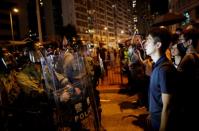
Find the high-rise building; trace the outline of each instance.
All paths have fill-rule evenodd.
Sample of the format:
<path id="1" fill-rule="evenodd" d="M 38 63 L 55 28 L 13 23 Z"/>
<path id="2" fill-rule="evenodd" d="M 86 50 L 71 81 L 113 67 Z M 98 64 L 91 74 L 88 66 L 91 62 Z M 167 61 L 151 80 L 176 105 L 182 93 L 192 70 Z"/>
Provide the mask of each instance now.
<path id="1" fill-rule="evenodd" d="M 140 34 L 144 35 L 148 33 L 148 32 L 151 27 L 152 21 L 153 17 L 152 19 L 151 9 L 150 0 L 137 0 L 136 11 L 138 22 L 137 21 L 137 26 L 139 33 Z"/>
<path id="2" fill-rule="evenodd" d="M 133 27 L 132 17 L 133 18 L 132 12 L 132 8 L 131 4 L 132 0 L 62 0 L 62 4 L 63 24 L 65 25 L 69 23 L 70 23 L 74 24 L 77 28 L 79 34 L 84 42 L 92 41 L 94 42 L 115 43 L 121 39 L 125 39 L 131 34 Z M 70 5 L 69 7 L 65 5 Z"/>
<path id="3" fill-rule="evenodd" d="M 120 39 L 124 40 L 134 33 L 132 32 L 138 27 L 134 26 L 138 19 L 134 15 L 135 13 L 133 0 L 38 0 L 39 2 L 41 23 L 42 29 L 42 35 L 44 40 L 54 40 L 58 39 L 62 27 L 68 24 L 72 24 L 76 26 L 78 34 L 79 34 L 83 42 L 93 42 L 97 43 L 102 42 L 111 44 L 117 43 Z M 13 22 L 14 26 L 18 18 L 18 27 L 19 33 L 15 33 L 15 35 L 18 34 L 18 39 L 22 39 L 30 32 L 38 34 L 37 17 L 36 8 L 36 1 L 28 0 L 24 0 L 12 2 L 11 0 L 5 0 L 10 1 L 16 5 L 19 8 L 20 12 L 17 16 L 16 21 L 14 18 Z M 4 28 L 7 27 L 7 32 L 3 31 L 4 35 L 0 34 L 2 38 L 11 39 L 11 36 L 9 20 L 9 12 L 7 12 L 7 18 L 5 24 L 8 26 L 3 26 Z M 16 27 L 14 27 L 14 32 L 18 31 Z M 11 5 L 9 2 L 6 4 Z M 7 37 L 3 37 L 6 35 L 7 33 Z M 6 5 L 2 7 L 7 7 Z"/>

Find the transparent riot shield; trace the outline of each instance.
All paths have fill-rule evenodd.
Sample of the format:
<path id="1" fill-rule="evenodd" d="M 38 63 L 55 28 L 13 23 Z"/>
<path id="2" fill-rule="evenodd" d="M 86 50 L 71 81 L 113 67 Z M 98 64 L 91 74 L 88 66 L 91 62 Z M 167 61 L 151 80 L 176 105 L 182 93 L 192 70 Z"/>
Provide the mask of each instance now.
<path id="1" fill-rule="evenodd" d="M 44 54 L 40 52 L 42 56 L 41 58 L 41 62 L 45 84 L 45 89 L 48 93 L 49 97 L 54 99 L 56 104 L 56 112 L 55 119 L 58 129 L 66 131 L 68 130 L 77 131 L 81 131 L 85 130 L 96 131 L 100 130 L 100 122 L 99 117 L 98 110 L 96 106 L 95 98 L 93 90 L 92 77 L 87 73 L 85 63 L 85 57 L 81 53 L 77 51 L 76 52 L 72 51 L 63 51 L 59 53 L 55 54 L 47 55 L 46 50 Z"/>

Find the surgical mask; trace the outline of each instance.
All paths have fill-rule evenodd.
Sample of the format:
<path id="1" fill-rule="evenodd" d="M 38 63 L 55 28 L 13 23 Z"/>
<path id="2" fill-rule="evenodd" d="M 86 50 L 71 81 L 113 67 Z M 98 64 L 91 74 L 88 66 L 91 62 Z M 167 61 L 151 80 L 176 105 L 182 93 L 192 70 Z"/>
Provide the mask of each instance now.
<path id="1" fill-rule="evenodd" d="M 187 49 L 188 48 L 184 47 L 183 43 L 179 43 L 177 46 L 178 50 L 183 54 L 185 54 Z"/>

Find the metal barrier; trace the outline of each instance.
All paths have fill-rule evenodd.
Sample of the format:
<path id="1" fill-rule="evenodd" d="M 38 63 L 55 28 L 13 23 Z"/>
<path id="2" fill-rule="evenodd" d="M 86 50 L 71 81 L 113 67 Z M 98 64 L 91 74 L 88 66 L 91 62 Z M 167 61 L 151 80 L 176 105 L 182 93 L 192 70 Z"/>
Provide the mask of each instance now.
<path id="1" fill-rule="evenodd" d="M 122 63 L 118 57 L 115 61 L 106 61 L 107 65 L 107 72 L 106 69 L 104 74 L 100 79 L 99 84 L 99 88 L 110 88 L 114 87 L 119 88 L 117 87 L 121 88 L 128 83 L 128 81 L 127 76 L 123 74 L 122 67 L 123 69 Z"/>

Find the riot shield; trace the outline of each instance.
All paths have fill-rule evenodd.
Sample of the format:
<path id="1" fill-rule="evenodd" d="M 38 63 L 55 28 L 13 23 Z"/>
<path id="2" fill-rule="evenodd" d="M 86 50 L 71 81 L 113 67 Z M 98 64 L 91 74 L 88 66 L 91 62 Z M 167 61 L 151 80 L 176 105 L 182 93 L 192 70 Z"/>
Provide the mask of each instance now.
<path id="1" fill-rule="evenodd" d="M 76 52 L 72 51 L 61 51 L 60 53 L 52 54 L 48 55 L 47 51 L 43 51 L 43 54 L 41 51 L 41 62 L 44 80 L 45 82 L 45 90 L 48 94 L 49 98 L 54 99 L 56 106 L 55 121 L 59 130 L 85 131 L 84 130 L 96 131 L 100 130 L 100 123 L 98 111 L 96 104 L 95 97 L 93 89 L 92 78 L 87 71 L 85 64 L 85 56 L 83 56 L 81 52 L 77 51 Z"/>

